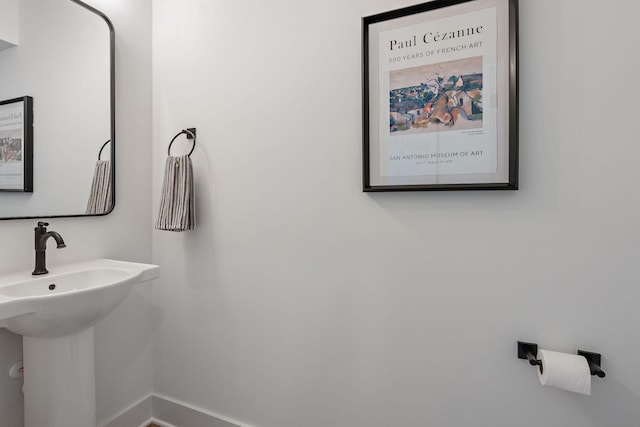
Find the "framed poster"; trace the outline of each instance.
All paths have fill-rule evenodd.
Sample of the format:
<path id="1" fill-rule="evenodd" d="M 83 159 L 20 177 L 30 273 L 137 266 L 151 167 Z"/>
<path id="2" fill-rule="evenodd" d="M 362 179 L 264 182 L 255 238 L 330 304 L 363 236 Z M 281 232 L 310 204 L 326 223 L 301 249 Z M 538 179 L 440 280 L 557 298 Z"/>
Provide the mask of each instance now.
<path id="1" fill-rule="evenodd" d="M 365 192 L 380 191 L 434 190 L 490 190 L 518 188 L 518 0 L 435 0 L 430 2 L 363 18 L 363 188 Z"/>
<path id="2" fill-rule="evenodd" d="M 0 102 L 0 191 L 33 192 L 33 100 L 30 96 L 8 100 Z"/>

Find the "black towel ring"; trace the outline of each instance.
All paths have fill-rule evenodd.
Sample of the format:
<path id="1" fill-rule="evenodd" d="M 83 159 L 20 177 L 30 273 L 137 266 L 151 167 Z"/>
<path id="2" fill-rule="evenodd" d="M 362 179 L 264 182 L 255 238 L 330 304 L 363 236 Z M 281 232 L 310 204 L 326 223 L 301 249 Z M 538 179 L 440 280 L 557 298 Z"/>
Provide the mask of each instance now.
<path id="1" fill-rule="evenodd" d="M 194 150 L 196 145 L 196 129 L 194 128 L 188 128 L 190 129 L 185 129 L 181 130 L 178 134 L 174 136 L 169 145 L 168 150 L 168 155 L 171 156 L 170 150 L 171 150 L 172 145 L 174 142 L 180 135 L 185 134 L 187 137 L 187 139 L 193 139 L 193 144 L 191 149 L 188 155 L 190 157 Z"/>
<path id="2" fill-rule="evenodd" d="M 102 146 L 99 152 L 98 160 L 101 160 L 101 156 L 104 149 L 107 145 L 108 144 L 112 141 L 110 140 L 109 140 L 105 142 Z"/>

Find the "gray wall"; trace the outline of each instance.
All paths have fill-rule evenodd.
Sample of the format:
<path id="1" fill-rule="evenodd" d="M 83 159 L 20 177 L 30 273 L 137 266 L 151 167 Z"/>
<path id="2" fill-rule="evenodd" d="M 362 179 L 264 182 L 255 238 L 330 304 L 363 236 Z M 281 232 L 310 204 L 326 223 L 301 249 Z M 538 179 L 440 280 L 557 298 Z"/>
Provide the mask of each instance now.
<path id="1" fill-rule="evenodd" d="M 638 74 L 636 23 L 640 4 L 631 1 L 521 0 L 521 190 L 514 192 L 367 195 L 361 192 L 360 17 L 414 3 L 409 0 L 300 1 L 154 0 L 154 197 L 159 191 L 166 143 L 181 127 L 198 127 L 198 146 L 193 156 L 197 181 L 199 230 L 188 234 L 153 233 L 154 261 L 163 266 L 163 276 L 153 294 L 162 320 L 156 334 L 154 383 L 156 392 L 259 427 L 450 426 L 631 426 L 640 423 L 640 370 L 635 355 L 640 348 L 633 340 L 637 326 L 640 214 L 636 184 L 640 179 L 635 98 L 628 95 L 628 77 Z M 602 351 L 607 378 L 595 381 L 591 398 L 540 386 L 532 368 L 514 356 L 517 339 L 533 340 L 552 350 L 573 352 L 578 348 Z M 292 104 L 301 108 L 290 121 Z"/>
<path id="2" fill-rule="evenodd" d="M 104 12 L 112 19 L 116 30 L 117 168 L 117 198 L 115 211 L 106 217 L 51 220 L 51 229 L 61 232 L 68 246 L 63 250 L 48 249 L 48 265 L 53 266 L 60 263 L 99 257 L 149 262 L 151 258 L 150 192 L 151 88 L 150 76 L 151 72 L 151 3 L 147 0 L 93 0 L 88 2 Z M 128 299 L 98 326 L 96 331 L 98 420 L 102 421 L 149 394 L 152 386 L 152 351 L 151 284 L 136 289 Z M 0 329 L 0 424 L 4 427 L 22 427 L 22 400 L 20 384 L 8 378 L 9 366 L 21 357 L 21 338 Z M 0 221 L 0 272 L 34 268 L 33 231 L 36 220 Z"/>

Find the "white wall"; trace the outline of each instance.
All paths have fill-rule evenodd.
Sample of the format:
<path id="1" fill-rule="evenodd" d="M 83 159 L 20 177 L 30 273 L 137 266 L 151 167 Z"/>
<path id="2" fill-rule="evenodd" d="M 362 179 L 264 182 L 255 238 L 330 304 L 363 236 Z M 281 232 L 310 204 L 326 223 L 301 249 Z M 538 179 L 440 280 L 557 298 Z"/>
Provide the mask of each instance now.
<path id="1" fill-rule="evenodd" d="M 0 0 L 0 51 L 16 45 L 19 43 L 19 26 L 18 21 L 19 5 L 18 0 Z"/>
<path id="2" fill-rule="evenodd" d="M 626 77 L 638 73 L 636 37 L 629 35 L 640 10 L 639 3 L 566 0 L 522 1 L 520 14 L 521 188 L 518 192 L 387 194 L 371 195 L 361 193 L 360 17 L 415 3 L 410 0 L 299 1 L 153 0 L 154 196 L 158 193 L 167 143 L 178 130 L 191 125 L 198 128 L 198 145 L 194 154 L 198 199 L 198 231 L 180 234 L 153 233 L 153 260 L 163 266 L 162 278 L 153 293 L 161 322 L 155 337 L 154 391 L 259 427 L 418 426 L 626 426 L 640 423 L 640 368 L 635 358 L 640 349 L 637 342 L 640 212 L 636 184 L 639 180 L 635 98 L 627 94 Z M 536 341 L 549 349 L 572 352 L 579 348 L 603 352 L 607 379 L 595 381 L 591 398 L 539 386 L 533 370 L 515 356 L 517 339 Z"/>
<path id="3" fill-rule="evenodd" d="M 57 250 L 51 247 L 48 251 L 48 265 L 52 267 L 60 263 L 96 257 L 105 257 L 144 262 L 151 260 L 150 190 L 151 161 L 150 157 L 151 123 L 151 60 L 150 56 L 151 4 L 149 0 L 91 0 L 90 4 L 105 12 L 113 21 L 116 33 L 117 161 L 117 194 L 115 212 L 105 217 L 57 219 L 51 221 L 51 229 L 61 233 L 67 244 L 67 249 Z M 103 421 L 151 392 L 152 382 L 152 349 L 151 284 L 139 288 L 113 313 L 101 322 L 96 331 L 98 420 Z M 21 352 L 19 337 L 0 330 L 0 424 L 4 427 L 22 427 L 22 410 L 19 384 L 4 375 Z M 33 230 L 36 220 L 0 221 L 0 272 L 33 268 Z"/>

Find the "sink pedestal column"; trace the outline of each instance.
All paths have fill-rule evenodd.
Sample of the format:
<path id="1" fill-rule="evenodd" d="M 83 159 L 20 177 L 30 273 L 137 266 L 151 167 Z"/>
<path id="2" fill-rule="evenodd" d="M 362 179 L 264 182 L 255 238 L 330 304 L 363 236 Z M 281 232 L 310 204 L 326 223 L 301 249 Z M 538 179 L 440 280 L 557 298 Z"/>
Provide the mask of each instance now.
<path id="1" fill-rule="evenodd" d="M 23 336 L 24 384 L 25 418 L 25 427 L 96 427 L 95 367 L 94 327 L 90 328 L 70 336 L 40 339 Z"/>

